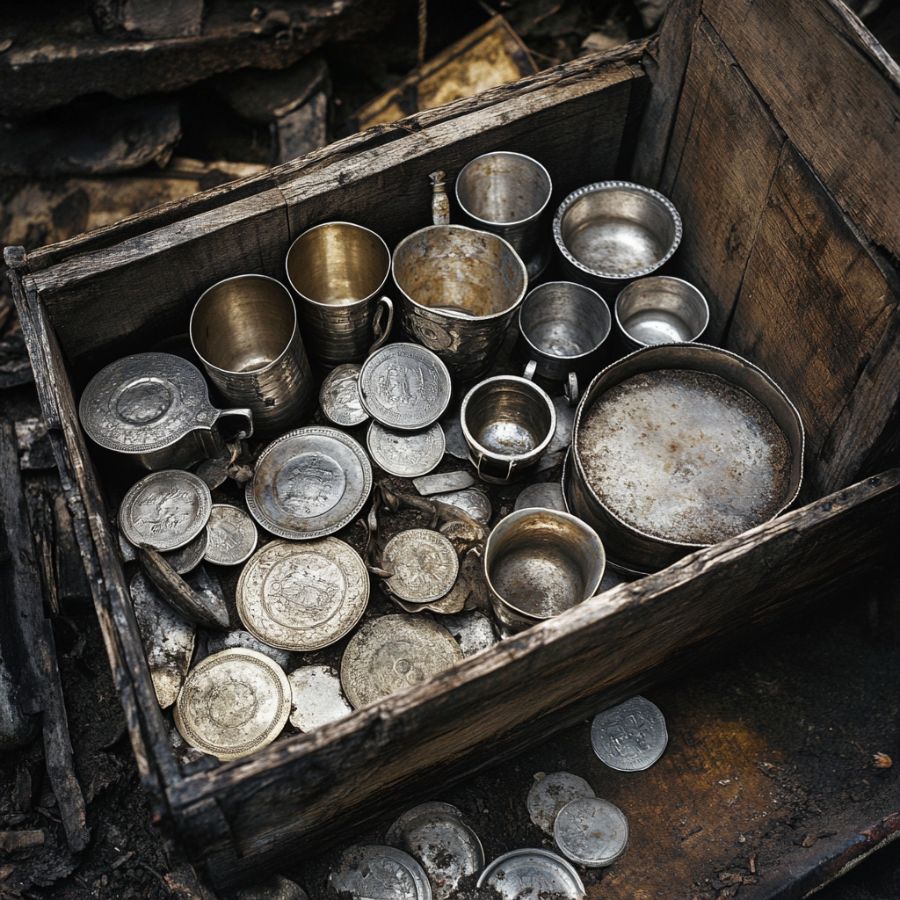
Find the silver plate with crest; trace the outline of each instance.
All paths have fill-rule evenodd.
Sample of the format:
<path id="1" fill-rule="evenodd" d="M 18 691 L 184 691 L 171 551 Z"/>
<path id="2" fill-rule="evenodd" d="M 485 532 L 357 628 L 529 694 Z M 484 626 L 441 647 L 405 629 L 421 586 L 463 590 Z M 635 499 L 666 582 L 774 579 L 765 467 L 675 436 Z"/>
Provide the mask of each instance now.
<path id="1" fill-rule="evenodd" d="M 329 885 L 333 895 L 357 898 L 361 900 L 432 900 L 433 894 L 427 877 L 420 864 L 406 852 L 392 847 L 376 845 L 355 845 L 344 851 L 337 866 L 329 875 Z"/>
<path id="2" fill-rule="evenodd" d="M 642 696 L 635 696 L 623 703 L 605 710 L 595 716 L 591 729 L 591 740 L 594 751 L 600 760 L 613 769 L 624 772 L 643 771 L 655 764 L 664 753 L 668 740 L 665 718 L 657 706 Z"/>
<path id="3" fill-rule="evenodd" d="M 336 366 L 324 379 L 319 393 L 319 401 L 323 414 L 334 424 L 344 427 L 351 427 L 362 424 L 369 419 L 369 415 L 362 405 L 358 388 L 358 381 L 361 365 L 348 363 Z"/>
<path id="4" fill-rule="evenodd" d="M 388 541 L 382 554 L 382 567 L 392 574 L 385 582 L 390 592 L 400 599 L 410 603 L 428 603 L 439 600 L 449 592 L 455 583 L 459 570 L 458 556 L 450 540 L 439 532 L 423 528 L 417 528 L 400 532 Z"/>
<path id="5" fill-rule="evenodd" d="M 386 473 L 399 477 L 410 478 L 424 475 L 432 471 L 443 459 L 445 447 L 444 434 L 440 423 L 435 423 L 422 431 L 414 432 L 398 432 L 387 428 L 374 420 L 368 428 L 366 440 L 368 449 L 374 463 Z"/>
<path id="6" fill-rule="evenodd" d="M 256 547 L 258 539 L 258 533 L 255 523 L 241 508 L 228 504 L 214 504 L 211 509 L 209 519 L 206 527 L 207 541 L 205 560 L 213 564 L 227 566 L 239 565 L 249 559 Z"/>
<path id="7" fill-rule="evenodd" d="M 592 868 L 609 866 L 622 855 L 628 844 L 628 822 L 623 812 L 616 806 L 608 801 L 593 796 L 573 800 L 564 806 L 559 812 L 554 823 L 553 834 L 558 847 L 568 859 L 581 865 Z"/>

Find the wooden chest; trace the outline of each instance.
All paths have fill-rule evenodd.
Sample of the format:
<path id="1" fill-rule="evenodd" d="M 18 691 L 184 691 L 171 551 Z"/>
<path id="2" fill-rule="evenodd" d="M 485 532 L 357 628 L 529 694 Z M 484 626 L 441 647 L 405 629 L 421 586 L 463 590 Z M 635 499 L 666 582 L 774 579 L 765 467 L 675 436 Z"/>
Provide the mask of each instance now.
<path id="1" fill-rule="evenodd" d="M 900 472 L 886 469 L 897 460 L 900 380 L 898 90 L 898 67 L 838 0 L 677 0 L 659 37 L 564 65 L 501 88 L 350 137 L 289 164 L 31 253 L 7 249 L 14 292 L 140 773 L 156 802 L 156 811 L 216 884 L 232 883 L 358 829 L 368 818 L 487 765 L 707 654 L 749 640 L 765 624 L 814 600 L 825 585 L 895 551 Z M 254 271 L 281 277 L 285 248 L 305 227 L 329 219 L 349 219 L 377 229 L 391 244 L 426 222 L 431 208 L 427 174 L 440 166 L 453 176 L 468 159 L 492 149 L 516 149 L 542 160 L 553 176 L 556 203 L 576 186 L 622 176 L 658 188 L 673 200 L 684 218 L 685 238 L 675 268 L 704 291 L 713 306 L 709 339 L 751 359 L 775 378 L 799 407 L 809 435 L 805 503 L 800 509 L 631 584 L 620 586 L 433 679 L 309 735 L 286 738 L 253 756 L 205 770 L 183 768 L 175 758 L 150 681 L 104 499 L 103 479 L 77 422 L 75 401 L 88 378 L 103 364 L 183 330 L 192 303 L 206 286 L 225 276 Z"/>

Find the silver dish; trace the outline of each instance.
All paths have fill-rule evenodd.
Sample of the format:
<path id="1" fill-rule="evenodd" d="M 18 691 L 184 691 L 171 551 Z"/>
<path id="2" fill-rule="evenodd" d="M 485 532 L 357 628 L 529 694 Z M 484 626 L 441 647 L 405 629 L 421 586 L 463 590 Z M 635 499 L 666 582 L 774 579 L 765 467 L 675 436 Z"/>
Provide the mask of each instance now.
<path id="1" fill-rule="evenodd" d="M 344 851 L 337 867 L 329 875 L 329 886 L 334 895 L 352 897 L 361 900 L 432 900 L 433 894 L 427 877 L 419 863 L 404 851 L 392 847 L 375 845 L 356 845 Z"/>
<path id="2" fill-rule="evenodd" d="M 385 472 L 399 477 L 410 478 L 425 475 L 432 471 L 442 460 L 445 452 L 445 440 L 443 430 L 438 422 L 421 431 L 415 432 L 398 432 L 387 429 L 378 422 L 373 421 L 368 428 L 366 440 L 367 447 L 374 463 Z"/>
<path id="3" fill-rule="evenodd" d="M 319 401 L 323 414 L 334 424 L 344 427 L 352 427 L 364 423 L 369 419 L 369 415 L 362 405 L 359 394 L 358 381 L 361 366 L 353 362 L 335 366 L 324 379 L 319 392 Z"/>
<path id="4" fill-rule="evenodd" d="M 552 897 L 556 900 L 585 900 L 586 895 L 584 886 L 576 870 L 565 860 L 550 851 L 529 848 L 511 851 L 495 859 L 485 868 L 477 882 L 477 888 L 492 888 L 502 900 L 520 900 L 527 897 Z"/>

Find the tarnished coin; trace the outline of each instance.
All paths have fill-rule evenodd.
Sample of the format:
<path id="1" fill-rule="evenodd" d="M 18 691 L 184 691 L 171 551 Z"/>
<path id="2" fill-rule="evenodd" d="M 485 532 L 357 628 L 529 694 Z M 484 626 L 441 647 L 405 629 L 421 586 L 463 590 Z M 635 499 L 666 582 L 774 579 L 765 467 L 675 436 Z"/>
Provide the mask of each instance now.
<path id="1" fill-rule="evenodd" d="M 665 719 L 657 706 L 644 697 L 636 696 L 596 715 L 592 723 L 591 739 L 594 752 L 602 762 L 614 769 L 626 772 L 646 770 L 660 759 L 667 745 L 668 737 Z"/>
<path id="2" fill-rule="evenodd" d="M 304 733 L 308 733 L 328 723 L 345 717 L 353 711 L 343 694 L 337 670 L 329 666 L 314 665 L 297 668 L 288 675 L 288 680 L 291 687 L 293 708 L 290 718 L 291 723 Z"/>
<path id="3" fill-rule="evenodd" d="M 367 446 L 374 463 L 387 473 L 400 477 L 410 478 L 427 474 L 437 466 L 443 458 L 445 446 L 443 430 L 438 422 L 420 432 L 398 432 L 387 429 L 378 422 L 372 421 L 367 432 Z"/>
<path id="4" fill-rule="evenodd" d="M 559 848 L 567 858 L 583 866 L 595 868 L 611 865 L 625 851 L 628 840 L 628 825 L 626 817 L 618 807 L 608 801 L 594 797 L 572 800 L 562 808 L 556 818 L 553 829 L 554 838 Z"/>
<path id="5" fill-rule="evenodd" d="M 434 495 L 434 499 L 457 507 L 465 512 L 478 522 L 487 525 L 492 515 L 492 507 L 490 499 L 484 491 L 476 488 L 467 489 Z"/>
<path id="6" fill-rule="evenodd" d="M 526 898 L 552 897 L 556 900 L 584 900 L 586 895 L 584 886 L 577 872 L 568 862 L 552 852 L 540 849 L 521 849 L 509 852 L 492 861 L 482 873 L 477 882 L 477 888 L 493 888 L 495 895 L 503 900 L 522 900 Z"/>
<path id="7" fill-rule="evenodd" d="M 226 566 L 237 565 L 244 562 L 251 556 L 257 545 L 258 535 L 255 523 L 244 511 L 230 504 L 213 504 L 206 529 L 208 540 L 205 556 L 206 561 L 213 564 Z"/>
<path id="8" fill-rule="evenodd" d="M 517 498 L 514 509 L 518 510 L 526 508 L 543 508 L 567 512 L 563 497 L 561 483 L 551 482 L 543 482 L 530 485 L 523 490 Z"/>
<path id="9" fill-rule="evenodd" d="M 465 657 L 471 656 L 494 645 L 498 640 L 490 621 L 483 613 L 475 611 L 453 615 L 445 615 L 440 621 L 458 642 Z"/>
<path id="10" fill-rule="evenodd" d="M 207 657 L 191 670 L 179 694 L 174 712 L 175 723 L 180 733 L 189 744 L 222 760 L 231 760 L 254 752 L 270 743 L 279 735 L 287 721 L 291 706 L 290 686 L 282 669 L 268 657 L 251 650 L 231 649 Z"/>
<path id="11" fill-rule="evenodd" d="M 325 416 L 333 423 L 345 427 L 351 427 L 364 423 L 369 417 L 361 402 L 358 386 L 358 380 L 361 367 L 356 364 L 342 364 L 334 368 L 324 379 L 319 394 L 319 402 Z"/>
<path id="12" fill-rule="evenodd" d="M 147 546 L 162 552 L 178 549 L 193 541 L 205 528 L 212 504 L 209 488 L 197 476 L 185 471 L 172 469 L 151 473 L 130 488 L 123 499 L 119 512 L 119 524 L 124 537 L 135 546 Z"/>
<path id="13" fill-rule="evenodd" d="M 392 847 L 376 845 L 356 845 L 345 850 L 336 869 L 329 874 L 329 887 L 337 896 L 348 896 L 362 900 L 432 900 L 433 894 L 427 877 L 420 864 L 406 852 Z"/>
<path id="14" fill-rule="evenodd" d="M 415 603 L 427 603 L 438 600 L 448 593 L 453 586 L 459 571 L 459 560 L 452 543 L 444 535 L 430 529 L 419 528 L 402 531 L 389 540 L 382 553 L 382 567 L 393 574 L 385 582 L 392 594 L 405 601 Z"/>
<path id="15" fill-rule="evenodd" d="M 208 633 L 206 639 L 206 647 L 207 655 L 231 648 L 241 648 L 253 650 L 269 657 L 285 670 L 290 664 L 291 658 L 289 652 L 269 645 L 242 629 L 234 629 L 229 631 L 213 633 Z"/>
<path id="16" fill-rule="evenodd" d="M 423 815 L 434 815 L 444 817 L 454 817 L 459 820 L 463 820 L 463 813 L 457 806 L 441 801 L 427 801 L 412 808 L 401 814 L 386 831 L 385 836 L 388 843 L 399 847 L 403 841 L 403 836 L 408 827 Z"/>
<path id="17" fill-rule="evenodd" d="M 531 821 L 549 835 L 552 835 L 554 823 L 560 810 L 574 799 L 595 797 L 595 792 L 589 783 L 579 776 L 566 772 L 555 772 L 547 774 L 539 773 L 535 775 L 535 781 L 528 794 L 526 803 Z"/>
<path id="18" fill-rule="evenodd" d="M 237 611 L 246 629 L 265 643 L 289 651 L 310 651 L 330 645 L 346 635 L 360 619 L 369 599 L 369 575 L 363 560 L 355 550 L 343 541 L 330 537 L 302 543 L 272 541 L 254 554 L 241 572 L 236 589 Z"/>
<path id="19" fill-rule="evenodd" d="M 386 345 L 372 353 L 362 366 L 359 376 L 359 391 L 363 406 L 374 419 L 387 427 L 402 430 L 420 430 L 432 425 L 443 415 L 450 401 L 452 385 L 448 369 L 434 353 L 421 345 L 409 343 L 395 343 Z"/>
<path id="20" fill-rule="evenodd" d="M 419 684 L 463 659 L 461 648 L 446 629 L 426 618 L 400 614 L 392 614 L 373 619 L 363 624 L 347 645 L 341 662 L 341 682 L 346 696 L 355 709 L 366 706 L 405 688 Z"/>

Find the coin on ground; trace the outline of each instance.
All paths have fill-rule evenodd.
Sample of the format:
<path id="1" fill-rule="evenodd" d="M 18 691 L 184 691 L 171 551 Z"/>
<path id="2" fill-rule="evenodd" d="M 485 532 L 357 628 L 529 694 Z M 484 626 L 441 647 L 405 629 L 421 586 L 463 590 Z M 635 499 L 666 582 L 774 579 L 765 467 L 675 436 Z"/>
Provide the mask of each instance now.
<path id="1" fill-rule="evenodd" d="M 255 523 L 244 511 L 230 504 L 213 504 L 206 529 L 208 543 L 204 559 L 209 563 L 228 566 L 243 563 L 252 555 L 258 540 L 258 534 Z"/>
<path id="2" fill-rule="evenodd" d="M 119 512 L 119 525 L 126 539 L 136 546 L 146 546 L 164 552 L 184 547 L 198 536 L 206 525 L 212 504 L 209 488 L 194 474 L 181 470 L 172 469 L 151 473 L 130 488 L 123 499 Z"/>
<path id="3" fill-rule="evenodd" d="M 593 796 L 574 800 L 564 806 L 557 815 L 553 830 L 554 839 L 565 856 L 578 864 L 593 868 L 611 865 L 625 851 L 628 840 L 628 825 L 626 817 L 618 807 L 608 801 Z"/>
<path id="4" fill-rule="evenodd" d="M 488 524 L 492 514 L 492 507 L 490 499 L 484 491 L 476 488 L 471 488 L 434 495 L 433 499 L 457 507 L 465 512 L 480 524 Z"/>
<path id="5" fill-rule="evenodd" d="M 325 416 L 333 423 L 345 427 L 351 427 L 364 423 L 369 417 L 361 402 L 358 386 L 358 380 L 361 367 L 356 364 L 342 364 L 334 368 L 324 379 L 319 394 L 319 402 Z"/>
<path id="6" fill-rule="evenodd" d="M 477 888 L 492 888 L 502 900 L 520 900 L 524 898 L 552 897 L 556 900 L 584 900 L 586 895 L 584 886 L 577 872 L 568 862 L 552 852 L 539 849 L 522 849 L 509 852 L 492 861 L 482 873 L 477 882 Z"/>
<path id="7" fill-rule="evenodd" d="M 402 531 L 389 540 L 382 553 L 382 567 L 392 574 L 385 582 L 391 593 L 402 600 L 414 603 L 426 603 L 438 600 L 449 592 L 456 580 L 459 569 L 459 560 L 453 545 L 444 535 L 430 529 L 419 528 Z"/>
<path id="8" fill-rule="evenodd" d="M 392 614 L 373 619 L 363 624 L 347 645 L 341 662 L 341 681 L 345 694 L 355 709 L 366 706 L 405 688 L 419 684 L 464 658 L 460 647 L 446 629 L 426 618 L 400 614 Z"/>
<path id="9" fill-rule="evenodd" d="M 363 406 L 374 419 L 387 427 L 402 430 L 421 430 L 437 422 L 448 407 L 452 390 L 451 378 L 445 365 L 434 353 L 422 346 L 410 343 L 393 343 L 382 347 L 369 356 L 363 365 L 359 375 L 359 391 Z"/>
<path id="10" fill-rule="evenodd" d="M 543 482 L 530 485 L 523 490 L 518 496 L 515 503 L 515 510 L 527 508 L 543 508 L 567 512 L 567 508 L 563 498 L 561 482 Z"/>
<path id="11" fill-rule="evenodd" d="M 304 733 L 308 733 L 328 723 L 342 718 L 353 712 L 352 708 L 343 695 L 337 670 L 329 666 L 302 666 L 292 671 L 288 676 L 293 698 L 293 708 L 290 718 L 291 723 Z"/>
<path id="12" fill-rule="evenodd" d="M 279 648 L 292 651 L 310 651 L 330 645 L 344 636 L 356 625 L 366 607 L 369 596 L 369 576 L 363 560 L 353 548 L 339 539 L 330 537 L 308 542 L 271 541 L 255 553 L 241 572 L 236 589 L 237 611 L 246 629 L 260 640 Z"/>
<path id="13" fill-rule="evenodd" d="M 356 845 L 345 850 L 338 865 L 329 875 L 329 887 L 336 895 L 375 900 L 432 900 L 433 894 L 427 877 L 420 864 L 407 853 L 392 847 L 375 845 Z"/>
<path id="14" fill-rule="evenodd" d="M 614 769 L 626 772 L 646 770 L 660 759 L 667 745 L 668 737 L 665 720 L 659 708 L 644 697 L 637 696 L 595 715 L 591 729 L 591 739 L 594 752 L 602 762 Z"/>
<path id="15" fill-rule="evenodd" d="M 386 428 L 373 420 L 367 432 L 367 446 L 374 463 L 387 473 L 400 477 L 409 478 L 424 475 L 433 470 L 442 460 L 445 448 L 444 434 L 439 422 L 419 432 L 397 432 Z"/>
<path id="16" fill-rule="evenodd" d="M 574 799 L 595 797 L 595 793 L 590 784 L 579 776 L 566 772 L 556 772 L 545 775 L 535 775 L 535 781 L 528 794 L 526 803 L 531 821 L 546 833 L 552 836 L 554 823 L 559 812 L 563 807 Z"/>
<path id="17" fill-rule="evenodd" d="M 272 742 L 280 733 L 287 721 L 291 705 L 290 687 L 282 669 L 268 657 L 251 650 L 229 649 L 206 658 L 191 670 L 179 694 L 174 713 L 175 724 L 183 738 L 191 745 L 222 760 L 230 760 L 250 754 Z"/>

